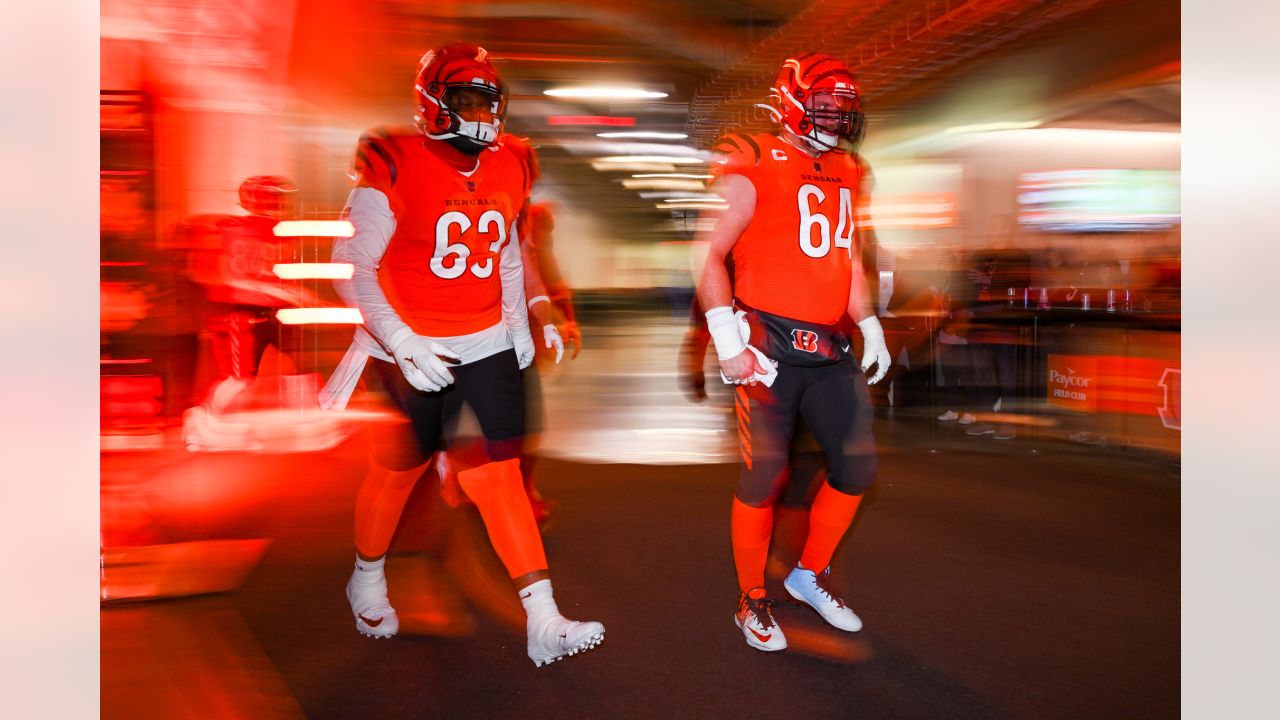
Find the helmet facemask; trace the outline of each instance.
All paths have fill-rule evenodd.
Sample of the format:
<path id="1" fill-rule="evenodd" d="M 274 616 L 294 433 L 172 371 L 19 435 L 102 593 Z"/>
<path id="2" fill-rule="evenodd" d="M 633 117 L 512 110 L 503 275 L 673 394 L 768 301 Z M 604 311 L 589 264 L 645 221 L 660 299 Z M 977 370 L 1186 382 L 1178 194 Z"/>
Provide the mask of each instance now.
<path id="1" fill-rule="evenodd" d="M 501 133 L 506 111 L 507 97 L 506 90 L 477 78 L 471 83 L 430 84 L 426 89 L 418 88 L 420 97 L 435 104 L 438 109 L 433 126 L 425 129 L 428 137 L 446 141 L 457 149 L 468 154 L 477 154 L 495 143 Z M 420 115 L 426 115 L 426 108 L 420 107 Z"/>
<path id="2" fill-rule="evenodd" d="M 860 138 L 864 119 L 859 102 L 856 96 L 849 94 L 818 92 L 809 96 L 805 103 L 806 111 L 806 120 L 811 127 L 806 139 L 817 143 L 828 150 L 834 149 L 843 141 L 855 145 Z"/>
<path id="3" fill-rule="evenodd" d="M 837 87 L 818 89 L 808 93 L 801 89 L 796 89 L 795 94 L 787 93 L 789 99 L 802 107 L 803 113 L 794 127 L 785 126 L 789 131 L 818 152 L 824 152 L 847 147 L 856 147 L 862 138 L 865 121 L 859 97 L 850 89 Z"/>

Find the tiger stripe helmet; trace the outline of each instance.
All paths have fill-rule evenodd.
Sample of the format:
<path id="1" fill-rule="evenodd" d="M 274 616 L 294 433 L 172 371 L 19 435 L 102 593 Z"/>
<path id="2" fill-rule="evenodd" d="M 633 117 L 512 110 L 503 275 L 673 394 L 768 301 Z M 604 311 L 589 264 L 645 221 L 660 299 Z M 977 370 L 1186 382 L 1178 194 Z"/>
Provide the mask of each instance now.
<path id="1" fill-rule="evenodd" d="M 865 127 L 861 90 L 844 62 L 827 54 L 810 53 L 787 59 L 783 64 L 770 91 L 770 105 L 762 105 L 785 130 L 799 137 L 820 152 L 836 149 L 843 141 L 854 148 L 862 141 Z"/>
<path id="2" fill-rule="evenodd" d="M 427 52 L 421 59 L 414 86 L 415 124 L 419 131 L 431 139 L 447 141 L 464 152 L 474 154 L 495 144 L 500 134 L 505 119 L 508 91 L 485 49 L 472 44 L 454 43 Z"/>

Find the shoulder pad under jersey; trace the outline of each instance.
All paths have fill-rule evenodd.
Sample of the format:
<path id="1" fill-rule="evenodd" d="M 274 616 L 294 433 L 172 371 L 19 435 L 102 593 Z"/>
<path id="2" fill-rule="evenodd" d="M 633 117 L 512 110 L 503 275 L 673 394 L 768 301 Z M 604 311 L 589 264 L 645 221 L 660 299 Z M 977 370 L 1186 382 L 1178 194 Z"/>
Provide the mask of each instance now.
<path id="1" fill-rule="evenodd" d="M 715 156 L 708 171 L 716 179 L 728 174 L 750 175 L 760 166 L 764 153 L 759 138 L 748 133 L 734 132 L 725 135 L 716 140 L 712 147 L 712 151 Z"/>
<path id="2" fill-rule="evenodd" d="M 386 191 L 394 186 L 398 178 L 399 161 L 401 156 L 399 145 L 404 142 L 406 134 L 421 137 L 416 131 L 379 127 L 366 132 L 360 138 L 353 164 L 353 175 L 358 186 L 369 187 Z"/>

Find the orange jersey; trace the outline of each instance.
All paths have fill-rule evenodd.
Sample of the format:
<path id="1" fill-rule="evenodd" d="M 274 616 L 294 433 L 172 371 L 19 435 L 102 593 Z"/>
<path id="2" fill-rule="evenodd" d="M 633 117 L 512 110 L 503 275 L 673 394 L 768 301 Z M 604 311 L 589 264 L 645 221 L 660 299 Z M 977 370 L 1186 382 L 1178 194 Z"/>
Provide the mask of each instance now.
<path id="1" fill-rule="evenodd" d="M 710 170 L 715 177 L 736 173 L 751 181 L 757 194 L 752 221 L 733 246 L 734 296 L 750 307 L 776 315 L 823 325 L 836 324 L 847 311 L 855 252 L 855 219 L 864 169 L 856 154 L 832 151 L 814 159 L 770 132 L 755 134 L 733 133 L 718 140 L 712 149 L 719 155 Z"/>
<path id="2" fill-rule="evenodd" d="M 377 189 L 387 196 L 397 226 L 379 266 L 378 281 L 392 306 L 413 332 L 430 337 L 450 337 L 481 331 L 502 321 L 502 286 L 498 267 L 502 250 L 510 240 L 511 228 L 524 206 L 530 189 L 529 170 L 522 158 L 501 142 L 473 157 L 455 150 L 444 142 L 429 140 L 414 130 L 368 132 L 361 140 L 356 160 L 359 186 Z"/>
<path id="3" fill-rule="evenodd" d="M 278 219 L 257 216 L 197 216 L 189 219 L 182 231 L 184 244 L 192 246 L 189 265 L 193 279 L 205 286 L 209 299 L 216 302 L 272 307 L 283 307 L 291 304 L 278 293 L 263 293 L 250 283 L 265 283 L 275 288 L 281 282 L 273 272 L 274 264 L 296 262 L 298 249 L 294 238 L 275 236 L 273 231 Z"/>

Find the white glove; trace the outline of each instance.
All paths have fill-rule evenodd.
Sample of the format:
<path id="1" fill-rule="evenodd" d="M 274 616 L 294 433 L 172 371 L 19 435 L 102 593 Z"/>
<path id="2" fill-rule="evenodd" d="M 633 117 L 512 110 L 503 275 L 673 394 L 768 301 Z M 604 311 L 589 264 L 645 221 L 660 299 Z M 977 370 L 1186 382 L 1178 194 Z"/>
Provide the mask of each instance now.
<path id="1" fill-rule="evenodd" d="M 556 351 L 555 363 L 559 364 L 564 353 L 564 343 L 559 332 L 553 324 L 548 324 L 543 326 L 543 334 L 545 343 L 545 347 L 549 349 L 554 347 Z"/>
<path id="2" fill-rule="evenodd" d="M 877 372 L 868 382 L 868 384 L 875 384 L 884 377 L 891 364 L 891 360 L 882 328 L 877 318 L 873 315 L 857 323 L 864 338 L 864 351 L 860 366 L 865 373 L 873 364 L 877 365 Z"/>
<path id="3" fill-rule="evenodd" d="M 393 353 L 396 362 L 403 375 L 413 387 L 424 392 L 436 392 L 453 383 L 454 377 L 441 357 L 448 358 L 456 361 L 461 359 L 457 353 L 436 342 L 414 333 L 398 344 Z"/>
<path id="4" fill-rule="evenodd" d="M 519 369 L 523 370 L 529 366 L 533 360 L 535 352 L 535 347 L 530 333 L 526 327 L 521 331 L 516 331 L 512 332 L 512 338 L 514 345 L 514 349 L 517 356 Z"/>

